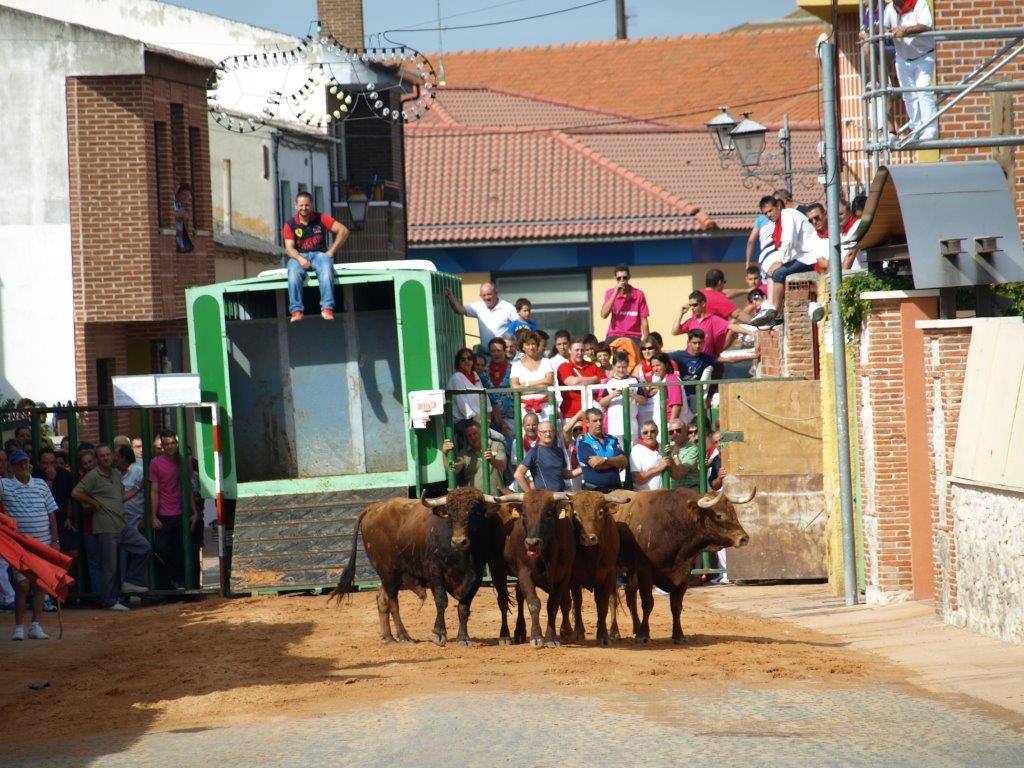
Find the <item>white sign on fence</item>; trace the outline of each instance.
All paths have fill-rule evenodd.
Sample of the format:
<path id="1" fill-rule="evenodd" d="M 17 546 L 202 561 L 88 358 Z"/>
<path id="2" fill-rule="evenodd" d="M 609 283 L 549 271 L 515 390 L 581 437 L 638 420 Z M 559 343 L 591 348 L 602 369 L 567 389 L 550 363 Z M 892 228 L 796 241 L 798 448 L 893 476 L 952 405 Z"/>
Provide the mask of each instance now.
<path id="1" fill-rule="evenodd" d="M 424 428 L 430 416 L 444 414 L 444 390 L 422 390 L 409 392 L 410 418 L 414 428 Z"/>
<path id="2" fill-rule="evenodd" d="M 192 406 L 199 405 L 202 401 L 198 374 L 154 374 L 112 377 L 114 405 L 122 407 L 164 407 L 184 405 Z"/>

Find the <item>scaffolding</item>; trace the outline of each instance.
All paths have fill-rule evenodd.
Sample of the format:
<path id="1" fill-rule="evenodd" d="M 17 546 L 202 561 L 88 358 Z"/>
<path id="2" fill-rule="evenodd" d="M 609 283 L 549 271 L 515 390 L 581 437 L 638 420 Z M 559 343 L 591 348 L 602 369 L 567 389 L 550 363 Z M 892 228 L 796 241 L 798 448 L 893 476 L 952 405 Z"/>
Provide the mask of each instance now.
<path id="1" fill-rule="evenodd" d="M 935 29 L 917 34 L 912 38 L 930 40 L 934 43 L 958 41 L 1006 41 L 1003 45 L 956 83 L 934 83 L 927 87 L 901 87 L 890 82 L 890 65 L 894 63 L 894 54 L 888 49 L 894 37 L 884 26 L 885 0 L 858 0 L 858 25 L 862 32 L 859 59 L 863 107 L 861 117 L 864 142 L 864 179 L 873 178 L 879 167 L 891 164 L 893 152 L 921 150 L 1024 145 L 1024 134 L 928 139 L 919 139 L 921 133 L 973 93 L 1024 91 L 1024 80 L 991 83 L 992 78 L 1024 53 L 1024 27 L 972 29 Z M 936 95 L 936 114 L 922 125 L 913 126 L 908 122 L 890 129 L 891 98 L 919 92 L 930 92 Z"/>

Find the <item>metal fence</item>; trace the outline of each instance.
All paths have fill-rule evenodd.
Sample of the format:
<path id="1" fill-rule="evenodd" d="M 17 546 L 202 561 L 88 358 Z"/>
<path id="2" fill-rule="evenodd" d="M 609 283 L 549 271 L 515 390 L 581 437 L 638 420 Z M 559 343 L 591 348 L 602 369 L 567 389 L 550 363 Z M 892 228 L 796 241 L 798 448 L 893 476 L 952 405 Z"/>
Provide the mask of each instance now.
<path id="1" fill-rule="evenodd" d="M 98 423 L 95 429 L 101 443 L 112 445 L 118 415 L 138 414 L 143 455 L 142 459 L 143 481 L 140 492 L 144 494 L 143 531 L 152 551 L 146 587 L 148 595 L 176 595 L 206 591 L 199 558 L 202 541 L 194 542 L 190 525 L 193 472 L 187 450 L 188 414 L 208 416 L 213 427 L 215 479 L 218 531 L 219 588 L 222 593 L 226 590 L 226 572 L 224 558 L 224 518 L 221 486 L 220 437 L 219 433 L 220 413 L 216 403 L 203 403 L 199 405 L 156 408 L 131 408 L 108 405 L 84 406 L 70 404 L 45 407 L 0 409 L 0 417 L 6 441 L 7 431 L 21 427 L 30 427 L 33 461 L 34 465 L 44 442 L 44 425 L 47 416 L 52 414 L 66 422 L 66 434 L 52 437 L 55 450 L 67 438 L 67 468 L 75 485 L 80 479 L 79 453 L 84 441 L 80 439 L 83 420 L 95 413 Z M 150 490 L 150 465 L 154 457 L 153 444 L 158 431 L 153 422 L 162 423 L 161 429 L 170 426 L 178 435 L 179 476 L 182 508 L 181 547 L 184 583 L 178 588 L 158 587 L 156 539 Z M 67 501 L 66 519 L 71 521 L 76 539 L 73 573 L 76 582 L 71 592 L 72 598 L 90 598 L 97 595 L 96 586 L 90 579 L 82 507 L 69 497 Z M 200 521 L 199 532 L 204 530 Z M 202 508 L 198 512 L 202 521 Z"/>
<path id="2" fill-rule="evenodd" d="M 667 382 L 640 382 L 615 389 L 620 392 L 658 389 L 660 394 L 657 417 L 659 426 L 659 446 L 663 454 L 669 447 L 670 440 L 667 429 L 668 417 L 665 405 L 669 389 L 678 389 L 684 402 L 688 402 L 687 393 L 692 392 L 695 406 L 692 410 L 697 426 L 697 455 L 698 491 L 703 494 L 709 490 L 707 452 L 710 427 L 718 416 L 711 404 L 711 396 L 718 387 L 736 381 L 708 379 L 695 381 Z M 523 396 L 543 394 L 547 396 L 548 418 L 558 436 L 561 432 L 558 425 L 560 414 L 557 404 L 559 392 L 580 391 L 583 411 L 592 406 L 595 391 L 608 391 L 607 383 L 591 385 L 457 390 L 445 390 L 444 437 L 454 443 L 453 400 L 458 397 L 477 397 L 479 414 L 488 414 L 488 397 L 510 395 L 513 400 L 513 417 L 517 464 L 523 461 Z M 622 445 L 628 460 L 633 441 L 631 422 L 633 398 L 622 396 L 621 401 L 623 425 Z M 447 485 L 450 490 L 456 486 L 455 450 L 447 455 L 446 468 Z M 725 569 L 712 567 L 710 553 L 702 554 L 702 567 L 691 572 L 697 574 L 723 574 Z M 476 460 L 489 469 L 489 462 L 483 457 L 490 444 L 485 435 Z M 662 476 L 662 488 L 672 488 L 680 486 L 666 469 Z M 490 471 L 482 471 L 482 492 L 492 493 Z M 412 429 L 413 456 L 419 456 L 418 431 Z M 632 475 L 628 464 L 625 472 L 624 487 L 632 489 Z M 421 475 L 416 472 L 416 494 L 422 493 Z M 767 378 L 757 380 L 766 382 L 790 380 L 786 378 Z"/>

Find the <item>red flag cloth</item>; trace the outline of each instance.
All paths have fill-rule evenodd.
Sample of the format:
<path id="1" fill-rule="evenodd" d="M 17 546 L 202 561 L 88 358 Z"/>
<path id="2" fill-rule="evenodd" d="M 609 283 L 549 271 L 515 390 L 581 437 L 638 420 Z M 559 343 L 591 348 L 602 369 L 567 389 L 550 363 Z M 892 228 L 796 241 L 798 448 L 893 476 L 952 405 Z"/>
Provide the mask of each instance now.
<path id="1" fill-rule="evenodd" d="M 30 537 L 18 532 L 16 522 L 9 516 L 0 513 L 0 555 L 10 564 L 12 568 L 36 584 L 53 597 L 62 601 L 66 601 L 68 590 L 75 580 L 68 574 L 73 558 Z"/>
<path id="2" fill-rule="evenodd" d="M 899 15 L 903 15 L 908 13 L 913 10 L 917 3 L 917 0 L 894 0 L 894 4 Z"/>

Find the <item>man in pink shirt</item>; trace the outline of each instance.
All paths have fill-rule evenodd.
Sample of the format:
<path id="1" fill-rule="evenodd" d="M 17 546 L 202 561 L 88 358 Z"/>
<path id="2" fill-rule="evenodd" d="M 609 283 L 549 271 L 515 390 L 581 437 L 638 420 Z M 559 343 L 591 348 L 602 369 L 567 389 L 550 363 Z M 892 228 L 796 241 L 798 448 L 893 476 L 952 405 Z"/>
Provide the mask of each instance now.
<path id="1" fill-rule="evenodd" d="M 178 437 L 172 429 L 165 429 L 160 432 L 161 453 L 150 462 L 149 472 L 152 524 L 155 534 L 155 550 L 164 566 L 163 580 L 175 589 L 185 586 L 183 557 L 182 502 Z M 194 525 L 198 517 L 193 494 L 189 492 L 188 499 L 190 513 L 189 526 Z"/>
<path id="2" fill-rule="evenodd" d="M 725 347 L 726 338 L 729 333 L 729 323 L 720 316 L 710 312 L 705 294 L 700 291 L 695 291 L 690 294 L 688 302 L 681 310 L 673 331 L 673 335 L 683 335 L 696 328 L 703 330 L 705 334 L 705 342 L 703 352 L 717 359 Z M 683 318 L 688 310 L 692 311 L 692 316 L 683 323 Z"/>
<path id="3" fill-rule="evenodd" d="M 621 337 L 628 337 L 638 341 L 649 334 L 648 319 L 650 313 L 644 293 L 629 284 L 630 272 L 628 265 L 621 264 L 615 267 L 616 287 L 606 292 L 600 314 L 602 318 L 611 318 L 606 337 L 608 341 Z"/>

